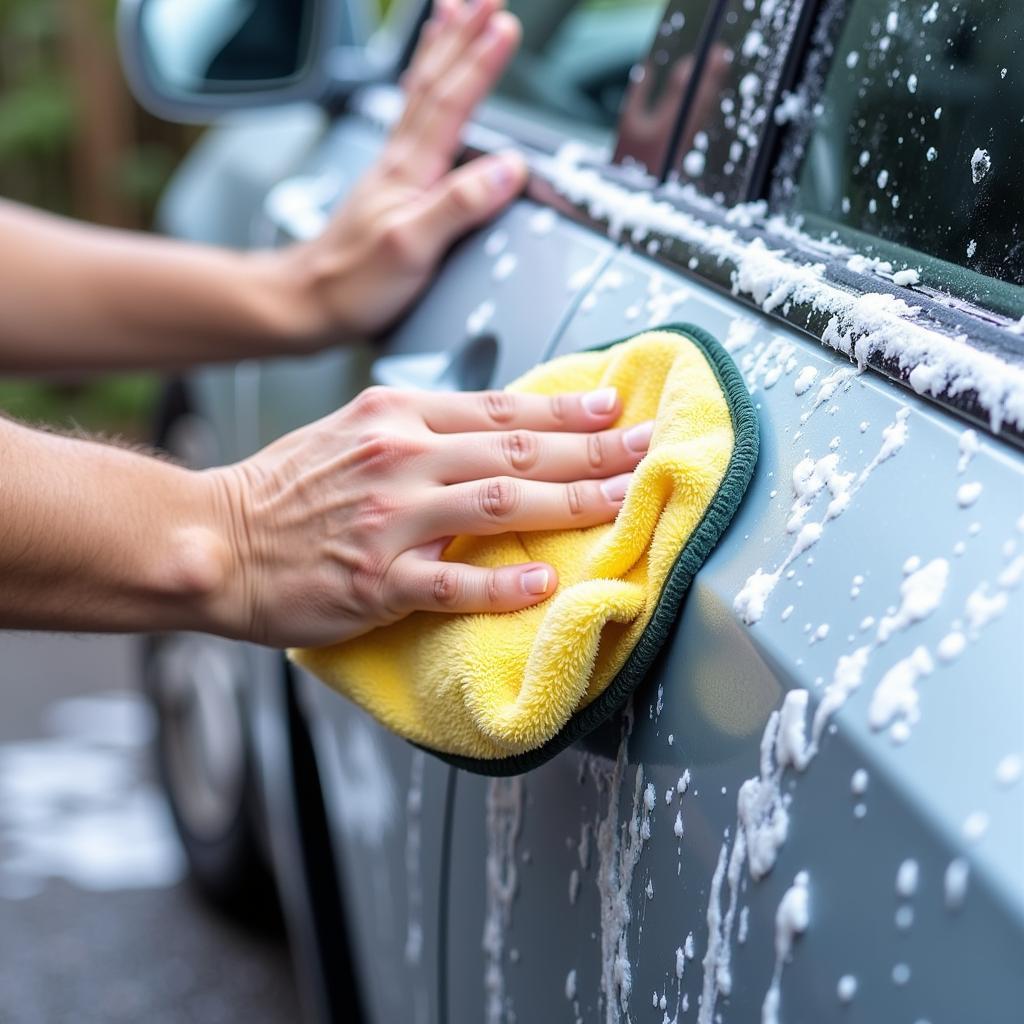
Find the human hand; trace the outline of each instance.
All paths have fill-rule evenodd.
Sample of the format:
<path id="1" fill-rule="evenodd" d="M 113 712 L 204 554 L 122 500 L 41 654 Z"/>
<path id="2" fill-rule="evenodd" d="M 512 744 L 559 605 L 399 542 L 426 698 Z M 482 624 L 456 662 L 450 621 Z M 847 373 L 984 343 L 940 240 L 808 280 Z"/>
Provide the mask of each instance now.
<path id="1" fill-rule="evenodd" d="M 403 80 L 408 105 L 378 160 L 359 182 L 321 236 L 312 242 L 283 251 L 303 285 L 313 331 L 320 343 L 335 339 L 339 330 L 357 334 L 375 333 L 394 321 L 425 286 L 443 255 L 458 237 L 489 220 L 522 190 L 527 174 L 524 160 L 514 153 L 482 157 L 454 170 L 465 122 L 494 85 L 518 46 L 521 31 L 516 17 L 500 9 L 504 0 L 436 0 L 433 16 L 425 26 L 411 65 Z"/>
<path id="2" fill-rule="evenodd" d="M 240 464 L 206 472 L 220 509 L 221 533 L 229 538 L 225 583 L 210 598 L 213 631 L 274 646 L 316 646 L 345 640 L 420 610 L 458 613 L 511 611 L 539 603 L 552 594 L 558 582 L 553 567 L 537 562 L 491 569 L 441 561 L 442 550 L 454 534 L 488 535 L 514 531 L 580 528 L 611 521 L 619 510 L 633 470 L 648 448 L 652 424 L 608 430 L 622 410 L 614 389 L 551 397 L 495 391 L 451 394 L 371 388 L 334 414 L 286 436 Z"/>

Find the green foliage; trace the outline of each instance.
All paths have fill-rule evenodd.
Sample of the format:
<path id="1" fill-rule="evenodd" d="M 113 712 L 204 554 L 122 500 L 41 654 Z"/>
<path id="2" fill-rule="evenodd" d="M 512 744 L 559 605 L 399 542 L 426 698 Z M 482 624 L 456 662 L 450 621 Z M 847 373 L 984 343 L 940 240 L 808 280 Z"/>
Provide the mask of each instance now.
<path id="1" fill-rule="evenodd" d="M 154 376 L 137 374 L 112 377 L 81 383 L 64 384 L 32 380 L 0 380 L 0 410 L 21 421 L 67 431 L 79 430 L 136 440 L 149 440 L 151 413 L 159 393 L 160 383 Z"/>
<path id="2" fill-rule="evenodd" d="M 77 134 L 90 130 L 78 115 L 76 90 L 66 64 L 68 45 L 65 0 L 0 0 L 0 195 L 63 213 L 75 213 L 72 198 L 73 148 Z M 147 438 L 152 407 L 161 385 L 153 375 L 131 375 L 66 383 L 26 380 L 0 381 L 0 409 L 20 420 L 67 430 L 79 429 L 137 439 Z M 123 199 L 127 222 L 149 213 L 193 134 L 159 123 L 135 111 L 129 124 L 135 140 L 118 159 L 113 184 L 116 195 Z M 75 3 L 92 4 L 101 30 L 114 36 L 116 0 L 71 0 Z"/>

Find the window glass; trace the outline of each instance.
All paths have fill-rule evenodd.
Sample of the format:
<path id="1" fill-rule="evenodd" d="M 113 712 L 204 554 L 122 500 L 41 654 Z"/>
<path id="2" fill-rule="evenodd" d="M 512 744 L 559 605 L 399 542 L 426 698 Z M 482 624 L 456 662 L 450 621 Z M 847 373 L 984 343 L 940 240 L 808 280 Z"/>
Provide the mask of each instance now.
<path id="1" fill-rule="evenodd" d="M 532 107 L 556 128 L 594 139 L 608 139 L 615 124 L 632 66 L 647 52 L 664 4 L 663 0 L 509 0 L 507 7 L 518 16 L 523 26 L 523 38 L 520 50 L 498 88 L 498 97 Z"/>
<path id="2" fill-rule="evenodd" d="M 839 34 L 834 57 L 802 146 L 803 158 L 796 175 L 780 182 L 780 191 L 806 220 L 857 230 L 1011 285 L 1024 285 L 1024 74 L 1024 4 L 1019 0 L 861 0 L 853 4 Z"/>
<path id="3" fill-rule="evenodd" d="M 734 203 L 746 199 L 755 173 L 754 161 L 775 111 L 772 107 L 787 56 L 806 0 L 727 0 L 701 72 L 701 83 L 691 107 L 673 163 L 672 176 L 695 187 L 701 193 L 723 203 Z"/>
<path id="4" fill-rule="evenodd" d="M 616 162 L 638 165 L 657 177 L 663 176 L 680 114 L 694 89 L 698 90 L 697 102 L 706 104 L 715 88 L 708 78 L 696 79 L 703 40 L 712 29 L 716 4 L 710 0 L 671 0 L 664 12 L 643 63 L 635 65 L 631 70 L 629 87 L 619 120 Z"/>

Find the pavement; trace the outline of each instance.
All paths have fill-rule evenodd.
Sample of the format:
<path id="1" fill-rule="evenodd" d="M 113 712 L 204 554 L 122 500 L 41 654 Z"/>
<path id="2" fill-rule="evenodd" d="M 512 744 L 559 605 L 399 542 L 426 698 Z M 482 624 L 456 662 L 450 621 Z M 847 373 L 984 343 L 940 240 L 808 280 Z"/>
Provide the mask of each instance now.
<path id="1" fill-rule="evenodd" d="M 251 1024 L 290 1024 L 300 1019 L 297 998 L 284 938 L 240 928 L 204 904 L 187 880 L 182 852 L 151 768 L 152 721 L 138 695 L 134 640 L 121 637 L 84 637 L 0 633 L 0 1024 L 212 1024 L 241 1021 Z"/>

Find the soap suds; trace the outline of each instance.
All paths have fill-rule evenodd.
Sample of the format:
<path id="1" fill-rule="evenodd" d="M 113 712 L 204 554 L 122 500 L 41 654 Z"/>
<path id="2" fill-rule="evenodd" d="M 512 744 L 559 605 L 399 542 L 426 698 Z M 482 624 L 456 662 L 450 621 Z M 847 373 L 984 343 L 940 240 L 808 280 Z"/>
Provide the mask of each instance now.
<path id="1" fill-rule="evenodd" d="M 982 492 L 984 486 L 979 482 L 966 482 L 959 486 L 956 493 L 956 498 L 957 502 L 961 508 L 968 508 L 975 504 Z"/>
<path id="2" fill-rule="evenodd" d="M 500 282 L 505 280 L 515 271 L 518 261 L 516 255 L 510 252 L 504 252 L 499 256 L 494 265 L 492 271 L 492 276 L 494 280 Z"/>
<path id="3" fill-rule="evenodd" d="M 896 877 L 896 893 L 905 898 L 910 898 L 916 893 L 919 877 L 919 868 L 916 860 L 908 858 L 899 865 Z"/>
<path id="4" fill-rule="evenodd" d="M 957 465 L 957 474 L 963 474 L 980 448 L 980 445 L 977 432 L 972 429 L 966 429 L 961 434 L 958 442 L 959 454 Z"/>
<path id="5" fill-rule="evenodd" d="M 970 869 L 966 860 L 962 858 L 954 858 L 948 865 L 944 874 L 944 888 L 946 907 L 951 910 L 957 910 L 962 906 L 965 900 L 969 882 Z"/>
<path id="6" fill-rule="evenodd" d="M 732 990 L 731 948 L 733 924 L 739 896 L 741 870 L 744 862 L 755 882 L 764 877 L 774 866 L 778 851 L 788 835 L 789 816 L 787 806 L 790 798 L 781 792 L 783 772 L 788 765 L 801 771 L 807 764 L 810 754 L 806 741 L 806 715 L 808 691 L 796 688 L 786 694 L 781 708 L 770 715 L 760 742 L 760 773 L 741 784 L 737 797 L 737 822 L 730 852 L 728 832 L 722 844 L 711 884 L 707 914 L 708 945 L 703 962 L 703 984 L 698 1024 L 711 1024 L 715 1019 L 715 1007 L 719 996 L 728 996 Z M 723 914 L 721 889 L 727 880 L 729 891 L 728 904 Z"/>
<path id="7" fill-rule="evenodd" d="M 771 982 L 762 1005 L 762 1024 L 779 1024 L 779 1010 L 781 994 L 781 982 L 784 966 L 790 958 L 795 938 L 806 931 L 810 921 L 809 878 L 807 871 L 802 871 L 797 874 L 793 884 L 782 897 L 776 915 L 775 946 L 776 959 Z"/>
<path id="8" fill-rule="evenodd" d="M 423 750 L 413 750 L 410 762 L 410 780 L 406 800 L 406 828 L 405 861 L 407 897 L 407 930 L 404 956 L 407 964 L 414 966 L 421 962 L 423 943 L 423 892 L 421 859 L 422 831 L 423 790 L 426 755 Z"/>
<path id="9" fill-rule="evenodd" d="M 920 569 L 909 574 L 900 586 L 901 603 L 895 614 L 883 616 L 879 623 L 877 637 L 879 643 L 886 643 L 895 632 L 904 630 L 913 624 L 931 615 L 941 602 L 949 578 L 949 564 L 946 559 L 936 558 Z"/>
<path id="10" fill-rule="evenodd" d="M 869 726 L 876 731 L 891 726 L 891 734 L 898 742 L 906 738 L 906 728 L 915 724 L 919 717 L 919 696 L 915 685 L 921 677 L 931 674 L 935 666 L 927 648 L 918 645 L 910 655 L 897 662 L 885 673 L 873 692 L 868 711 Z"/>
<path id="11" fill-rule="evenodd" d="M 494 302 L 490 300 L 483 300 L 468 316 L 466 322 L 466 334 L 472 337 L 482 334 L 492 319 L 496 308 Z"/>
<path id="12" fill-rule="evenodd" d="M 486 912 L 482 945 L 486 959 L 484 982 L 486 1024 L 505 1024 L 512 1010 L 510 998 L 506 993 L 504 963 L 506 939 L 511 919 L 518 878 L 516 847 L 521 827 L 524 798 L 523 777 L 492 778 L 488 784 L 486 813 L 487 843 L 486 870 Z"/>
<path id="13" fill-rule="evenodd" d="M 833 451 L 816 461 L 809 458 L 802 459 L 794 469 L 792 478 L 794 498 L 786 529 L 796 537 L 788 554 L 774 571 L 769 572 L 760 567 L 748 578 L 734 599 L 734 609 L 745 624 L 753 625 L 763 617 L 767 602 L 789 566 L 806 551 L 819 541 L 828 523 L 837 518 L 848 508 L 853 498 L 877 467 L 901 449 L 907 440 L 906 420 L 910 411 L 904 407 L 883 431 L 882 443 L 877 453 L 859 475 L 839 471 L 839 455 Z M 803 520 L 825 490 L 831 498 L 820 521 L 807 523 Z"/>
<path id="14" fill-rule="evenodd" d="M 996 782 L 1003 786 L 1010 786 L 1018 782 L 1024 773 L 1024 758 L 1017 754 L 1008 754 L 998 761 L 995 773 Z"/>
<path id="15" fill-rule="evenodd" d="M 899 367 L 917 392 L 935 394 L 974 392 L 996 432 L 1007 421 L 1024 426 L 1024 371 L 996 355 L 965 344 L 962 337 L 952 337 L 930 327 L 918 308 L 890 293 L 856 294 L 826 279 L 826 264 L 797 261 L 782 247 L 773 249 L 760 238 L 749 240 L 732 227 L 766 220 L 764 210 L 753 203 L 729 211 L 726 226 L 711 223 L 696 212 L 706 201 L 692 189 L 677 184 L 665 186 L 663 193 L 679 192 L 689 202 L 689 211 L 672 205 L 660 194 L 632 190 L 582 165 L 579 146 L 568 146 L 542 169 L 557 191 L 588 210 L 594 218 L 607 220 L 612 238 L 630 234 L 637 242 L 648 236 L 672 238 L 722 264 L 731 265 L 733 294 L 747 296 L 768 314 L 785 308 L 789 303 L 806 303 L 828 320 L 821 341 L 856 360 L 862 368 L 870 358 L 881 358 Z M 800 234 L 774 217 L 766 225 L 779 236 L 801 240 Z M 972 174 L 986 172 L 985 155 L 972 160 Z M 811 248 L 814 240 L 802 239 L 804 248 Z"/>
<path id="16" fill-rule="evenodd" d="M 813 384 L 818 374 L 818 370 L 812 366 L 806 366 L 800 372 L 794 381 L 794 392 L 797 396 L 801 396 L 808 391 Z"/>
<path id="17" fill-rule="evenodd" d="M 629 899 L 635 872 L 646 840 L 650 835 L 652 810 L 656 800 L 653 784 L 645 789 L 643 767 L 638 765 L 635 774 L 631 814 L 628 822 L 619 824 L 620 793 L 626 769 L 628 738 L 632 728 L 632 710 L 628 709 L 623 718 L 622 735 L 616 760 L 611 772 L 592 763 L 592 772 L 599 789 L 608 791 L 608 808 L 597 827 L 598 869 L 598 886 L 601 910 L 602 992 L 604 997 L 606 1024 L 619 1024 L 627 1010 L 632 987 L 632 969 L 628 951 Z"/>

